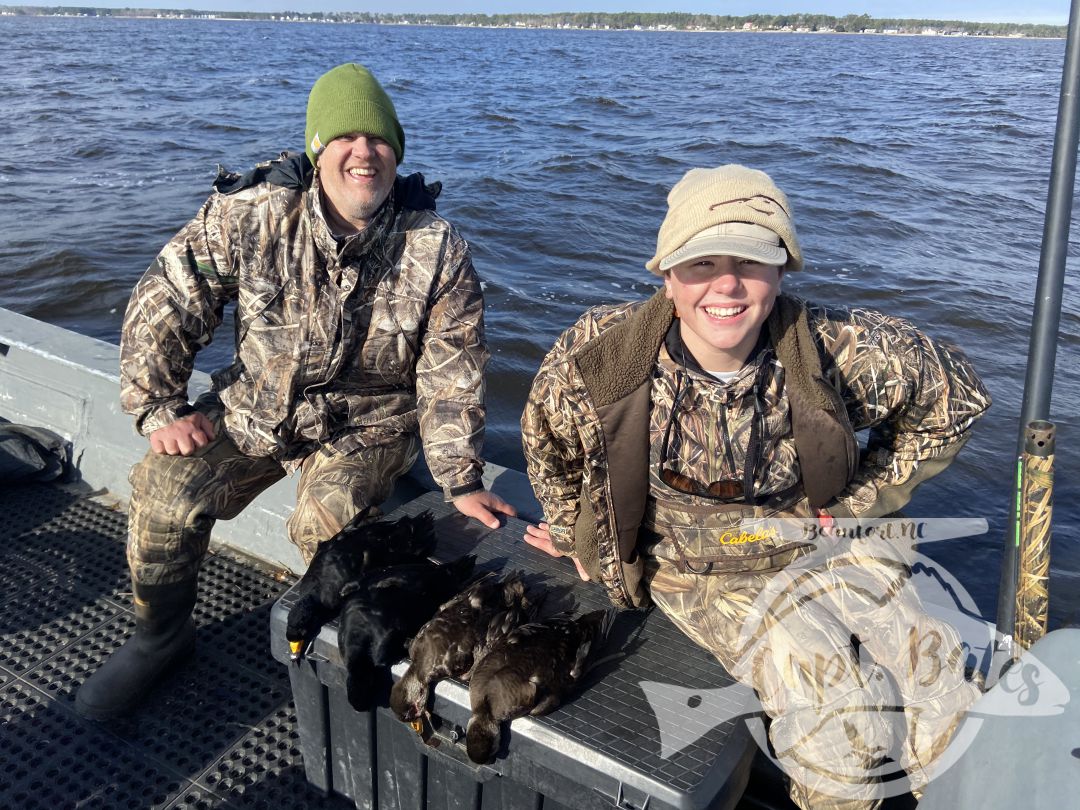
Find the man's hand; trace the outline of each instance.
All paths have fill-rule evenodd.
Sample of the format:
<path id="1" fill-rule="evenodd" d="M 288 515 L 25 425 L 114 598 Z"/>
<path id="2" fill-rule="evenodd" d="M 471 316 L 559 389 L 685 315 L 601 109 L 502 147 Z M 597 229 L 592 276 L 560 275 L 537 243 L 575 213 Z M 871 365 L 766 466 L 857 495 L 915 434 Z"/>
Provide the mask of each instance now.
<path id="1" fill-rule="evenodd" d="M 202 413 L 194 412 L 178 419 L 166 426 L 151 433 L 149 437 L 151 448 L 155 453 L 173 455 L 190 456 L 198 449 L 207 445 L 216 436 L 212 422 Z"/>
<path id="2" fill-rule="evenodd" d="M 481 490 L 455 499 L 453 503 L 460 513 L 477 520 L 489 528 L 496 529 L 501 524 L 495 513 L 500 513 L 512 517 L 516 516 L 516 510 L 511 505 L 495 494 L 485 490 Z"/>
<path id="3" fill-rule="evenodd" d="M 527 532 L 524 538 L 526 543 L 554 557 L 566 556 L 555 548 L 551 539 L 548 523 L 541 522 L 539 526 L 527 525 Z M 577 558 L 571 557 L 582 581 L 590 581 L 590 577 Z"/>

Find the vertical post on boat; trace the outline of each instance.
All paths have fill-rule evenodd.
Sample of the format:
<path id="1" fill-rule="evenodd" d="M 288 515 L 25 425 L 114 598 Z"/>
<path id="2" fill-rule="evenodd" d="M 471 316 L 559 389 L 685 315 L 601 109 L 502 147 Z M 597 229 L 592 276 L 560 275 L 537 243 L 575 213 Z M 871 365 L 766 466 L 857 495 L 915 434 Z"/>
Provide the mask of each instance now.
<path id="1" fill-rule="evenodd" d="M 1044 230 L 1030 340 L 1026 377 L 1017 448 L 1017 459 L 1022 457 L 1029 422 L 1048 419 L 1053 379 L 1077 159 L 1078 133 L 1080 129 L 1080 0 L 1071 0 L 1070 13 Z M 1000 638 L 990 676 L 992 682 L 1008 663 L 1019 655 L 1013 636 L 1016 623 L 1016 596 L 1019 572 L 1019 526 L 1021 515 L 1016 497 L 1012 505 L 1013 511 L 1005 541 L 1004 556 L 998 599 L 997 626 Z M 1017 491 L 1020 487 L 1021 464 L 1017 463 Z"/>
<path id="2" fill-rule="evenodd" d="M 1016 599 L 1016 620 L 1014 640 L 1020 650 L 1029 649 L 1047 630 L 1049 597 L 1048 588 L 1053 498 L 1055 427 L 1051 422 L 1035 421 L 1028 425 L 1022 461 L 1022 481 L 1019 506 L 1020 518 L 1019 578 Z"/>

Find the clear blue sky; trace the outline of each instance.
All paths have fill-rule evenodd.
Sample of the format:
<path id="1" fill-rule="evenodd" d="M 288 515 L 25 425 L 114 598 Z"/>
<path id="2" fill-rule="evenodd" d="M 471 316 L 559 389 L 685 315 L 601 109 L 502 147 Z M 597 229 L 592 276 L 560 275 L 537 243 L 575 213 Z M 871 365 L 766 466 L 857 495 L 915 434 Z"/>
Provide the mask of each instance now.
<path id="1" fill-rule="evenodd" d="M 634 11 L 649 12 L 684 11 L 715 14 L 790 13 L 802 12 L 838 15 L 866 13 L 873 17 L 952 19 L 975 21 L 1019 22 L 1062 24 L 1068 23 L 1069 3 L 1065 0 L 1031 0 L 1027 3 L 1008 0 L 884 0 L 869 3 L 856 0 L 737 0 L 728 3 L 710 2 L 706 0 L 386 0 L 382 2 L 358 2 L 354 0 L 257 0 L 250 2 L 235 0 L 79 0 L 80 4 L 102 7 L 187 8 L 213 11 L 230 10 L 280 11 L 289 10 L 301 12 L 361 11 L 415 13 L 494 13 L 585 11 Z M 42 5 L 68 2 L 72 0 L 33 0 Z"/>

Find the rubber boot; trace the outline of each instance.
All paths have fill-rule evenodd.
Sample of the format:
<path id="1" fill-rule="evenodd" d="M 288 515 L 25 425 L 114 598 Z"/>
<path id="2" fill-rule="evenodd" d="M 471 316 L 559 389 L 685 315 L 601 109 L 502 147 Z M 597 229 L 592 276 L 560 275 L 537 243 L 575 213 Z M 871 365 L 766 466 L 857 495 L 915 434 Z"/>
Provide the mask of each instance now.
<path id="1" fill-rule="evenodd" d="M 79 688 L 75 702 L 76 711 L 84 717 L 104 721 L 115 719 L 132 713 L 161 679 L 175 669 L 193 654 L 195 643 L 195 626 L 191 615 L 196 601 L 197 579 L 162 585 L 134 585 L 136 632 Z"/>

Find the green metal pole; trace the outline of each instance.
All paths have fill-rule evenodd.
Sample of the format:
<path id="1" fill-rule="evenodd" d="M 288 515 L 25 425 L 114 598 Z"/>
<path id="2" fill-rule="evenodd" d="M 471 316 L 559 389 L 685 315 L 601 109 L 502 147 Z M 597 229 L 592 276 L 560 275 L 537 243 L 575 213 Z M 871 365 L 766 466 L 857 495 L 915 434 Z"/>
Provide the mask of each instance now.
<path id="1" fill-rule="evenodd" d="M 1080 0 L 1072 0 L 1071 4 L 1054 148 L 1035 303 L 1032 322 L 1024 396 L 1018 431 L 1017 458 L 1022 456 L 1027 426 L 1034 420 L 1048 420 L 1053 380 L 1077 160 L 1078 133 L 1080 129 Z M 1019 532 L 1018 524 L 1020 515 L 1013 497 L 1012 513 L 1006 536 L 998 602 L 997 625 L 1001 638 L 990 679 L 995 679 L 1004 664 L 1019 655 L 1013 636 L 1016 619 L 1016 593 L 1018 584 Z"/>

